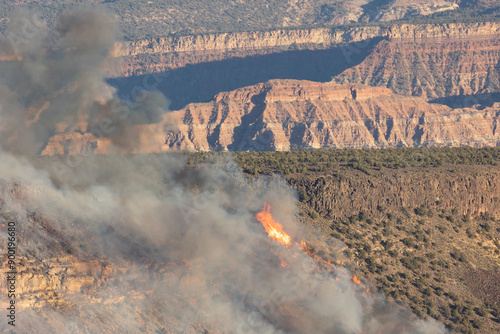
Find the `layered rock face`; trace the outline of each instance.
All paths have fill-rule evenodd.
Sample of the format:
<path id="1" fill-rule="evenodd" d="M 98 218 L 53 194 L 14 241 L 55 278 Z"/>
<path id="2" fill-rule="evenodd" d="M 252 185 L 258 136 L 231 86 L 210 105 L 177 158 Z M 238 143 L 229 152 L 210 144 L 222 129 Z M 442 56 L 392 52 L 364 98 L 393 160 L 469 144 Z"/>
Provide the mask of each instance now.
<path id="1" fill-rule="evenodd" d="M 171 149 L 218 150 L 287 150 L 295 148 L 348 148 L 381 147 L 442 146 L 496 146 L 500 140 L 496 128 L 500 104 L 483 110 L 469 109 L 452 109 L 444 105 L 426 103 L 423 99 L 398 96 L 386 88 L 360 85 L 345 85 L 325 84 L 303 81 L 285 80 L 270 82 L 217 95 L 211 103 L 189 105 L 176 113 L 183 121 L 178 131 L 166 135 L 165 146 Z"/>
<path id="2" fill-rule="evenodd" d="M 374 26 L 334 30 L 326 28 L 293 30 L 282 30 L 211 34 L 179 37 L 168 37 L 118 43 L 112 52 L 112 56 L 123 60 L 121 67 L 108 72 L 110 76 L 128 76 L 139 73 L 150 73 L 183 67 L 189 64 L 229 59 L 235 57 L 242 57 L 254 55 L 264 55 L 288 50 L 305 49 L 325 49 L 340 43 L 355 42 L 386 35 L 385 29 Z"/>
<path id="3" fill-rule="evenodd" d="M 49 306 L 54 306 L 64 308 L 72 308 L 71 298 L 63 298 L 59 295 L 66 294 L 70 295 L 79 293 L 83 289 L 95 288 L 112 276 L 112 272 L 117 270 L 110 265 L 104 264 L 96 260 L 84 262 L 72 256 L 63 256 L 49 259 L 33 258 L 20 258 L 16 286 L 16 291 L 20 299 L 17 304 L 18 308 L 25 309 Z M 7 289 L 6 282 L 2 281 L 0 287 Z M 3 263 L 2 268 L 8 268 L 7 263 Z"/>
<path id="4" fill-rule="evenodd" d="M 326 28 L 293 30 L 256 31 L 252 32 L 212 34 L 180 37 L 167 37 L 117 43 L 111 55 L 124 59 L 123 65 L 108 73 L 113 76 L 127 76 L 139 73 L 151 73 L 185 66 L 189 64 L 247 56 L 273 53 L 285 50 L 306 49 L 324 49 L 342 43 L 358 42 L 378 37 L 386 37 L 390 39 L 439 38 L 457 38 L 498 35 L 500 31 L 500 24 L 495 22 L 483 23 L 427 24 L 416 25 L 402 24 L 383 26 L 373 26 L 330 29 Z M 347 54 L 353 50 L 346 49 Z"/>
<path id="5" fill-rule="evenodd" d="M 500 140 L 497 129 L 500 104 L 485 108 L 461 108 L 453 109 L 444 105 L 427 103 L 423 98 L 398 96 L 385 87 L 372 87 L 359 84 L 344 85 L 293 80 L 273 80 L 268 82 L 218 94 L 212 102 L 191 104 L 180 110 L 166 114 L 160 123 L 145 125 L 136 128 L 138 143 L 131 151 L 147 153 L 175 150 L 286 150 L 302 148 L 348 148 L 381 147 L 447 146 L 497 146 Z M 43 150 L 43 155 L 85 152 L 89 150 L 106 154 L 111 148 L 109 141 L 76 132 L 63 132 L 53 136 Z M 172 130 L 171 123 L 176 123 L 176 129 Z"/>
<path id="6" fill-rule="evenodd" d="M 464 96 L 482 93 L 500 92 L 500 34 L 477 36 L 473 38 L 468 35 L 466 30 L 450 32 L 449 37 L 429 38 L 424 38 L 426 31 L 415 30 L 413 34 L 415 38 L 408 39 L 408 34 L 393 33 L 390 41 L 385 40 L 381 42 L 372 50 L 370 55 L 360 64 L 348 69 L 332 80 L 337 83 L 362 83 L 375 86 L 386 86 L 398 94 L 410 96 L 422 96 L 430 99 L 453 96 L 462 96 L 462 102 L 468 102 Z M 409 33 L 413 28 L 402 26 L 403 30 Z M 440 36 L 440 30 L 435 34 Z"/>

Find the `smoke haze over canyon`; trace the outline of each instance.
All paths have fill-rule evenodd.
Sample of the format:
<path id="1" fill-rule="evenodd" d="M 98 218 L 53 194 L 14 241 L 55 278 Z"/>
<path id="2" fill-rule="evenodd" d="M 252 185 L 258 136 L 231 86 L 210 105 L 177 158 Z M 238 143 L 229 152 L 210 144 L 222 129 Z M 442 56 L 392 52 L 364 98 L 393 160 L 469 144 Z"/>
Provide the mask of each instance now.
<path id="1" fill-rule="evenodd" d="M 222 155 L 218 161 L 199 168 L 187 167 L 181 154 L 140 155 L 145 140 L 141 130 L 159 122 L 166 133 L 178 130 L 182 123 L 168 108 L 169 103 L 163 94 L 153 89 L 156 77 L 151 77 L 150 86 L 136 91 L 130 100 L 121 100 L 102 74 L 114 59 L 110 55 L 118 34 L 116 23 L 104 12 L 86 9 L 66 12 L 60 16 L 55 30 L 46 27 L 36 13 L 20 12 L 14 17 L 3 41 L 0 88 L 0 197 L 2 222 L 15 221 L 19 232 L 16 333 L 124 333 L 128 332 L 185 333 L 446 333 L 444 326 L 433 320 L 419 320 L 404 306 L 387 302 L 382 294 L 369 292 L 369 283 L 357 284 L 347 268 L 321 262 L 301 244 L 315 238 L 313 232 L 296 223 L 298 213 L 296 192 L 278 175 L 247 179 L 230 157 Z M 272 215 L 290 236 L 292 242 L 287 247 L 270 238 L 255 216 L 266 204 L 270 205 Z M 80 148 L 77 155 L 64 155 L 43 159 L 39 156 L 56 133 L 77 133 L 68 146 Z M 324 248 L 341 253 L 343 246 L 339 240 L 321 243 Z M 91 135 L 98 140 L 108 155 L 93 154 Z M 25 20 L 32 22 L 30 36 L 22 36 Z M 0 325 L 3 331 L 10 330 L 5 320 Z M 7 307 L 2 298 L 2 310 Z"/>

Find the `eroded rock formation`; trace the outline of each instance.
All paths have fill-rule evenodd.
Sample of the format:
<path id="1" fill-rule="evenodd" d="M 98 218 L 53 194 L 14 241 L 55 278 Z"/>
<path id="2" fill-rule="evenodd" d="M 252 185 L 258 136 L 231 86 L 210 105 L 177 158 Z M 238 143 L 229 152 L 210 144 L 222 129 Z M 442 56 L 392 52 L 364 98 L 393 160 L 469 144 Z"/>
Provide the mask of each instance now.
<path id="1" fill-rule="evenodd" d="M 500 138 L 497 129 L 500 104 L 485 108 L 451 108 L 444 105 L 427 103 L 423 98 L 398 96 L 388 88 L 367 86 L 359 84 L 339 84 L 292 80 L 273 80 L 268 82 L 218 94 L 211 102 L 191 104 L 180 110 L 166 114 L 162 122 L 136 127 L 138 144 L 133 151 L 147 153 L 174 150 L 285 150 L 300 148 L 347 148 L 380 147 L 446 146 L 497 146 Z M 97 152 L 104 153 L 108 150 L 109 141 L 98 139 L 89 134 L 65 132 L 54 135 L 43 150 L 43 155 L 86 152 L 90 147 Z M 169 124 L 177 122 L 174 131 Z"/>

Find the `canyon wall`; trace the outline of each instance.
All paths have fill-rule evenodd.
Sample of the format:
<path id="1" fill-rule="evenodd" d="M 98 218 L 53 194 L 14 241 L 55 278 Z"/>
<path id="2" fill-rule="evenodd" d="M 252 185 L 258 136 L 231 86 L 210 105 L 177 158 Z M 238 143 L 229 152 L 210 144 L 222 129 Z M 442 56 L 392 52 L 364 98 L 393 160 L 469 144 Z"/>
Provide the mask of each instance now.
<path id="1" fill-rule="evenodd" d="M 497 130 L 500 112 L 500 103 L 486 108 L 451 108 L 445 105 L 429 103 L 422 98 L 401 96 L 384 87 L 372 87 L 359 84 L 339 84 L 292 80 L 273 80 L 268 82 L 218 94 L 210 103 L 193 103 L 179 110 L 165 114 L 163 120 L 158 123 L 138 126 L 135 130 L 139 144 L 134 148 L 135 152 L 148 153 L 176 150 L 233 150 L 238 151 L 257 150 L 273 150 L 283 151 L 302 148 L 357 148 L 380 147 L 453 146 L 499 146 L 500 136 Z M 90 152 L 106 153 L 110 146 L 109 140 L 96 138 L 90 133 L 70 132 L 55 133 L 42 150 L 43 155 Z M 170 125 L 175 122 L 175 129 Z"/>
<path id="2" fill-rule="evenodd" d="M 108 74 L 115 76 L 126 76 L 139 73 L 151 73 L 184 66 L 189 64 L 226 59 L 233 57 L 274 53 L 286 50 L 307 49 L 323 49 L 343 43 L 362 42 L 353 49 L 348 47 L 345 51 L 347 56 L 353 52 L 358 52 L 367 45 L 361 41 L 379 37 L 391 39 L 409 39 L 476 38 L 480 36 L 494 36 L 500 34 L 500 23 L 494 22 L 483 23 L 429 24 L 413 25 L 409 24 L 398 24 L 383 26 L 374 26 L 331 28 L 261 31 L 234 33 L 227 33 L 155 38 L 117 43 L 112 53 L 113 57 L 118 57 L 124 60 L 122 65 Z"/>
<path id="3" fill-rule="evenodd" d="M 343 29 L 319 29 L 204 35 L 149 40 L 120 44 L 112 53 L 117 57 L 157 56 L 166 53 L 201 53 L 203 58 L 211 53 L 239 52 L 313 45 L 321 49 L 337 45 L 335 52 L 313 51 L 321 57 L 309 58 L 310 66 L 302 65 L 306 72 L 338 72 L 331 83 L 284 79 L 272 80 L 259 76 L 251 83 L 241 84 L 248 75 L 247 63 L 234 62 L 228 72 L 221 71 L 222 65 L 213 69 L 190 65 L 181 71 L 175 71 L 157 87 L 168 96 L 169 91 L 190 97 L 176 101 L 173 112 L 165 114 L 161 122 L 135 127 L 139 145 L 129 150 L 146 153 L 180 150 L 286 150 L 301 148 L 342 148 L 440 146 L 499 146 L 497 126 L 500 106 L 492 92 L 500 91 L 498 64 L 500 60 L 500 24 L 487 22 L 466 24 L 372 26 Z M 106 153 L 111 149 L 110 140 L 93 136 L 90 125 L 54 133 L 39 152 L 44 155 L 91 152 Z M 273 67 L 286 69 L 273 73 L 272 77 L 284 78 L 308 59 L 309 52 L 299 56 L 274 59 Z M 487 100 L 453 107 L 427 101 L 441 97 L 460 96 L 465 100 L 476 93 L 486 94 Z M 149 87 L 151 80 L 144 76 L 130 87 Z M 367 46 L 367 39 L 385 37 L 375 45 Z M 304 73 L 298 72 L 294 78 L 303 79 Z M 177 129 L 173 131 L 170 125 L 174 119 Z M 217 90 L 203 89 L 217 86 Z M 167 61 L 158 66 L 169 66 Z M 269 63 L 267 59 L 257 64 Z"/>
<path id="4" fill-rule="evenodd" d="M 500 22 L 485 22 L 482 23 L 420 24 L 422 25 L 400 24 L 390 25 L 386 27 L 380 26 L 372 26 L 345 28 L 328 28 L 293 30 L 279 30 L 213 34 L 176 37 L 165 37 L 118 43 L 112 52 L 113 57 L 135 56 L 141 54 L 151 54 L 175 52 L 190 52 L 223 51 L 238 49 L 257 49 L 279 47 L 285 47 L 302 44 L 316 44 L 322 46 L 341 43 L 354 42 L 376 37 L 401 38 L 438 38 L 483 36 L 500 34 Z"/>

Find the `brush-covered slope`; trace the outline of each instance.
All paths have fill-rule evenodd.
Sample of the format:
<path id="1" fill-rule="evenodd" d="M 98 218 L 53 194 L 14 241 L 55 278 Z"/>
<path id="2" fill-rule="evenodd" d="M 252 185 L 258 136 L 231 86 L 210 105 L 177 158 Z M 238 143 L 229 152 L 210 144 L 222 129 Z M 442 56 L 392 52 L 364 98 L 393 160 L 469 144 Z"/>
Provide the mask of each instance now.
<path id="1" fill-rule="evenodd" d="M 350 266 L 359 277 L 367 277 L 374 285 L 371 289 L 382 293 L 391 300 L 407 304 L 422 318 L 434 318 L 446 324 L 451 333 L 498 333 L 500 329 L 500 269 L 500 214 L 499 205 L 500 191 L 499 148 L 462 148 L 428 148 L 349 150 L 305 150 L 289 152 L 239 152 L 235 154 L 237 163 L 250 175 L 281 173 L 297 191 L 302 213 L 301 220 L 304 225 L 316 227 L 318 232 L 331 240 L 337 238 L 346 243 L 344 254 L 351 258 Z M 218 159 L 226 153 L 188 154 L 189 160 L 194 165 Z M 314 243 L 310 246 L 326 260 L 333 260 L 337 255 L 320 243 Z"/>
<path id="2" fill-rule="evenodd" d="M 450 0 L 414 1 L 403 0 L 391 1 L 357 0 L 353 1 L 327 0 L 280 1 L 276 0 L 265 1 L 249 0 L 244 1 L 196 0 L 177 1 L 173 0 L 152 1 L 146 0 L 68 0 L 63 2 L 56 0 L 22 0 L 12 1 L 2 0 L 0 4 L 0 32 L 5 32 L 8 19 L 20 11 L 28 8 L 48 21 L 48 26 L 56 25 L 56 18 L 61 12 L 77 6 L 98 6 L 116 16 L 127 39 L 132 40 L 147 37 L 156 37 L 171 34 L 195 34 L 211 32 L 262 30 L 290 27 L 333 25 L 370 21 L 385 21 L 409 17 L 420 17 L 439 12 L 456 10 L 459 6 Z"/>

